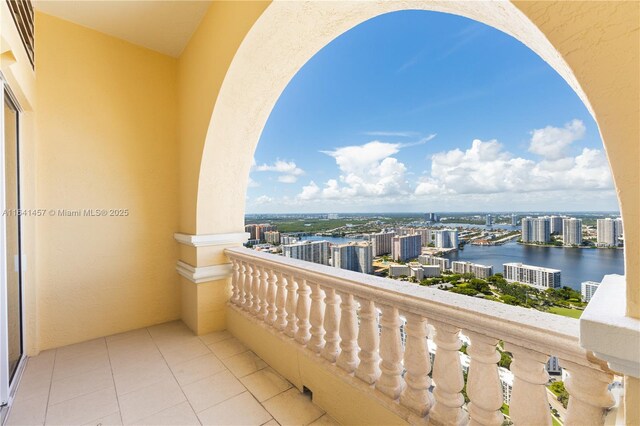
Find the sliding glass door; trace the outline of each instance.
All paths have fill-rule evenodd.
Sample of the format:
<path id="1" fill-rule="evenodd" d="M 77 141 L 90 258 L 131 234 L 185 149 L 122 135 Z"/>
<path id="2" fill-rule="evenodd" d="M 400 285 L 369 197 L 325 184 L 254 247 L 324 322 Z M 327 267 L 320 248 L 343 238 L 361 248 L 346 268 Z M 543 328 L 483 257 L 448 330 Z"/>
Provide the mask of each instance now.
<path id="1" fill-rule="evenodd" d="M 2 128 L 2 164 L 0 165 L 2 180 L 0 191 L 2 201 L 0 240 L 2 255 L 0 259 L 2 266 L 0 293 L 0 404 L 8 403 L 11 388 L 16 377 L 24 351 L 23 347 L 21 261 L 20 223 L 19 160 L 19 111 L 5 85 L 2 95 L 3 99 Z"/>

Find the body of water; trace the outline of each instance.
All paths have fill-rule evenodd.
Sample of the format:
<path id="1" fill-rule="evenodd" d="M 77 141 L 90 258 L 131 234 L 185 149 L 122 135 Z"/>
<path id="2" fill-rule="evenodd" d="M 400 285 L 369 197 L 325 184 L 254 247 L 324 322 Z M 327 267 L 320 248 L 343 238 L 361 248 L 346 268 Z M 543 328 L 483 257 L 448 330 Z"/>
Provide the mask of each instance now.
<path id="1" fill-rule="evenodd" d="M 590 280 L 600 282 L 605 274 L 624 274 L 624 255 L 623 250 L 613 249 L 588 249 L 556 247 L 543 247 L 524 245 L 514 242 L 510 242 L 503 245 L 493 246 L 476 246 L 468 244 L 462 250 L 446 255 L 451 261 L 458 260 L 493 266 L 494 273 L 503 272 L 503 263 L 518 262 L 529 265 L 540 266 L 561 270 L 561 285 L 570 287 L 579 291 L 581 282 Z"/>

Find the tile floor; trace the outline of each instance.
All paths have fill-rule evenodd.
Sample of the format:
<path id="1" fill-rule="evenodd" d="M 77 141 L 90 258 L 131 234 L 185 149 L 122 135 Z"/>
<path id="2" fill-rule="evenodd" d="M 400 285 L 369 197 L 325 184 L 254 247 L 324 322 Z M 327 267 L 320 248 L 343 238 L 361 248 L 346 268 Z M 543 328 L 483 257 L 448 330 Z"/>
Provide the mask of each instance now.
<path id="1" fill-rule="evenodd" d="M 11 425 L 244 425 L 333 425 L 338 424 L 227 331 L 197 337 L 180 321 L 132 331 L 43 352 L 38 356 L 29 359 L 6 424 Z"/>

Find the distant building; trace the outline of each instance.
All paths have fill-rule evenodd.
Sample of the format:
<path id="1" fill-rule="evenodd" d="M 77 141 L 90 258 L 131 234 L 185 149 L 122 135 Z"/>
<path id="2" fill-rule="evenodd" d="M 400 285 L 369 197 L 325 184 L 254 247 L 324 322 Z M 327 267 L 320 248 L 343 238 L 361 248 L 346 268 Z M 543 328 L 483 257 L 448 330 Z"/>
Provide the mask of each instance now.
<path id="1" fill-rule="evenodd" d="M 556 269 L 546 268 L 537 266 L 525 265 L 521 263 L 503 263 L 504 271 L 504 278 L 509 282 L 517 282 L 543 289 L 550 288 L 559 288 L 561 285 L 561 271 Z"/>
<path id="2" fill-rule="evenodd" d="M 551 234 L 560 235 L 562 235 L 563 231 L 563 221 L 564 217 L 562 216 L 558 216 L 554 215 L 549 218 L 550 220 L 550 230 Z"/>
<path id="3" fill-rule="evenodd" d="M 549 374 L 557 375 L 562 373 L 562 368 L 560 367 L 558 358 L 555 356 L 550 356 L 550 357 L 546 364 L 546 369 Z"/>
<path id="4" fill-rule="evenodd" d="M 485 279 L 493 275 L 493 269 L 492 265 L 487 265 L 477 264 L 469 262 L 459 261 L 453 261 L 451 264 L 451 268 L 454 273 L 462 274 L 469 273 L 473 274 L 476 277 Z"/>
<path id="5" fill-rule="evenodd" d="M 262 241 L 266 241 L 265 238 L 265 233 L 270 231 L 274 231 L 278 230 L 276 225 L 266 224 L 258 224 L 257 227 L 256 234 L 256 238 L 260 240 L 262 243 Z"/>
<path id="6" fill-rule="evenodd" d="M 254 246 L 259 244 L 261 242 L 257 239 L 249 239 L 245 244 L 245 246 Z"/>
<path id="7" fill-rule="evenodd" d="M 298 242 L 298 240 L 296 237 L 285 234 L 281 234 L 280 237 L 280 243 L 283 245 L 289 245 Z"/>
<path id="8" fill-rule="evenodd" d="M 487 214 L 485 218 L 485 222 L 486 226 L 492 226 L 493 222 L 493 219 L 491 214 Z"/>
<path id="9" fill-rule="evenodd" d="M 521 220 L 521 240 L 524 242 L 534 242 L 545 243 L 550 242 L 550 221 L 548 217 L 542 217 L 536 218 L 526 217 Z"/>
<path id="10" fill-rule="evenodd" d="M 439 222 L 439 218 L 440 219 L 438 215 L 434 213 L 429 213 L 425 214 L 425 219 L 426 221 L 434 223 Z"/>
<path id="11" fill-rule="evenodd" d="M 389 277 L 398 277 L 402 276 L 411 277 L 415 277 L 418 282 L 426 278 L 437 277 L 441 276 L 440 268 L 436 265 L 423 265 L 417 262 L 411 262 L 405 265 L 389 265 Z"/>
<path id="12" fill-rule="evenodd" d="M 372 260 L 373 262 L 372 247 L 369 242 L 361 242 L 359 243 L 352 243 L 337 245 L 331 247 L 331 254 L 332 264 L 334 267 L 363 273 L 372 275 L 373 271 Z"/>
<path id="13" fill-rule="evenodd" d="M 582 244 L 582 220 L 574 218 L 563 218 L 563 241 L 565 246 L 576 245 Z"/>
<path id="14" fill-rule="evenodd" d="M 432 244 L 432 230 L 428 228 L 417 228 L 413 231 L 421 236 L 421 242 L 423 247 L 428 246 L 431 242 Z"/>
<path id="15" fill-rule="evenodd" d="M 581 294 L 583 302 L 589 302 L 595 293 L 598 288 L 600 284 L 599 282 L 591 281 L 586 281 L 581 283 Z"/>
<path id="16" fill-rule="evenodd" d="M 327 214 L 327 219 L 332 220 L 334 220 L 339 218 L 339 215 L 336 213 L 331 213 Z"/>
<path id="17" fill-rule="evenodd" d="M 440 271 L 442 271 L 450 269 L 449 263 L 449 259 L 441 257 L 438 257 L 430 255 L 419 255 L 418 258 L 418 262 L 424 265 L 435 265 L 439 267 Z"/>
<path id="18" fill-rule="evenodd" d="M 410 274 L 410 267 L 407 265 L 402 265 L 392 264 L 390 265 L 389 266 L 389 277 L 398 277 L 403 276 L 403 275 L 408 277 Z"/>
<path id="19" fill-rule="evenodd" d="M 443 230 L 433 230 L 434 241 L 435 247 L 440 248 L 458 248 L 458 231 L 454 229 L 445 229 Z"/>
<path id="20" fill-rule="evenodd" d="M 250 234 L 249 239 L 250 240 L 258 239 L 257 229 L 257 225 L 255 224 L 248 224 L 250 225 L 245 225 L 245 232 L 249 233 Z"/>
<path id="21" fill-rule="evenodd" d="M 516 214 L 512 214 L 511 217 L 511 225 L 513 226 L 517 226 L 517 216 Z"/>
<path id="22" fill-rule="evenodd" d="M 416 258 L 421 254 L 421 237 L 418 233 L 413 235 L 397 236 L 393 237 L 392 254 L 392 258 L 396 261 L 404 261 Z"/>
<path id="23" fill-rule="evenodd" d="M 329 261 L 330 243 L 327 241 L 304 241 L 296 243 L 282 246 L 283 255 L 287 257 L 306 261 L 320 264 L 329 265 Z"/>
<path id="24" fill-rule="evenodd" d="M 389 232 L 382 232 L 369 235 L 369 240 L 371 243 L 372 249 L 372 253 L 374 257 L 380 256 L 391 253 L 393 244 L 393 237 L 397 234 L 393 231 Z"/>
<path id="25" fill-rule="evenodd" d="M 280 232 L 276 231 L 266 231 L 264 234 L 266 243 L 275 244 L 280 244 Z"/>
<path id="26" fill-rule="evenodd" d="M 622 220 L 619 218 L 616 219 L 608 218 L 597 220 L 597 246 L 614 247 L 620 245 L 620 238 L 622 235 Z"/>

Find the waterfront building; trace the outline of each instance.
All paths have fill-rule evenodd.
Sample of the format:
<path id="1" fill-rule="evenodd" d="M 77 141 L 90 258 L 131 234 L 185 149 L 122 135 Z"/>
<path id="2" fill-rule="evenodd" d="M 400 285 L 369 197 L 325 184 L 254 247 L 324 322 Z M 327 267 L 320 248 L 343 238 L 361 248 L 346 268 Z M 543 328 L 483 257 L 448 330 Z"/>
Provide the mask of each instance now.
<path id="1" fill-rule="evenodd" d="M 425 214 L 425 220 L 432 223 L 439 222 L 439 217 L 437 214 L 433 213 L 429 213 Z"/>
<path id="2" fill-rule="evenodd" d="M 584 302 L 588 303 L 594 295 L 600 284 L 599 282 L 591 281 L 586 281 L 581 283 L 581 294 L 583 302 Z"/>
<path id="3" fill-rule="evenodd" d="M 280 243 L 283 245 L 287 245 L 296 243 L 298 241 L 297 237 L 285 234 L 281 234 L 280 237 Z"/>
<path id="4" fill-rule="evenodd" d="M 450 269 L 449 263 L 449 259 L 441 257 L 438 257 L 430 255 L 419 255 L 418 258 L 418 262 L 424 265 L 435 265 L 439 267 L 440 271 L 442 271 Z"/>
<path id="5" fill-rule="evenodd" d="M 612 247 L 620 245 L 620 238 L 622 235 L 622 222 L 620 218 L 615 219 L 609 218 L 597 220 L 597 246 Z"/>
<path id="6" fill-rule="evenodd" d="M 462 274 L 469 273 L 473 274 L 476 277 L 485 279 L 493 275 L 493 269 L 492 265 L 487 265 L 477 264 L 469 262 L 459 261 L 453 261 L 451 264 L 451 268 L 454 273 Z"/>
<path id="7" fill-rule="evenodd" d="M 276 231 L 266 231 L 264 234 L 266 243 L 275 244 L 280 244 L 280 232 Z"/>
<path id="8" fill-rule="evenodd" d="M 249 239 L 245 244 L 245 246 L 251 247 L 256 245 L 260 243 L 261 242 L 257 239 Z"/>
<path id="9" fill-rule="evenodd" d="M 429 228 L 417 228 L 413 231 L 421 236 L 421 242 L 423 247 L 428 246 L 431 242 L 432 244 L 432 230 Z"/>
<path id="10" fill-rule="evenodd" d="M 526 265 L 519 263 L 503 263 L 504 271 L 504 278 L 509 282 L 516 282 L 533 286 L 541 289 L 554 288 L 559 288 L 561 285 L 561 271 L 556 269 L 547 268 L 538 266 Z"/>
<path id="11" fill-rule="evenodd" d="M 517 216 L 514 212 L 514 214 L 511 214 L 511 225 L 513 226 L 517 226 Z"/>
<path id="12" fill-rule="evenodd" d="M 389 277 L 398 277 L 403 276 L 403 275 L 408 277 L 410 274 L 410 267 L 407 265 L 393 264 L 389 265 Z"/>
<path id="13" fill-rule="evenodd" d="M 547 217 L 539 217 L 535 218 L 528 217 L 521 219 L 521 238 L 522 242 L 533 242 L 546 243 L 550 241 L 550 219 Z"/>
<path id="14" fill-rule="evenodd" d="M 488 226 L 492 226 L 493 222 L 493 219 L 491 214 L 487 214 L 485 218 L 485 225 Z"/>
<path id="15" fill-rule="evenodd" d="M 321 240 L 323 241 L 304 241 L 282 246 L 284 256 L 292 258 L 320 264 L 329 265 L 329 261 L 330 243 L 327 241 Z"/>
<path id="16" fill-rule="evenodd" d="M 380 256 L 391 253 L 393 244 L 393 237 L 397 234 L 393 231 L 388 232 L 382 232 L 369 235 L 369 240 L 371 243 L 372 249 L 372 253 L 374 257 Z"/>
<path id="17" fill-rule="evenodd" d="M 443 230 L 433 230 L 432 234 L 434 237 L 434 241 L 435 247 L 440 248 L 458 248 L 458 231 L 454 229 L 445 229 Z"/>
<path id="18" fill-rule="evenodd" d="M 257 235 L 257 225 L 255 224 L 248 224 L 250 225 L 245 225 L 245 232 L 249 233 L 249 240 L 253 240 L 258 238 Z"/>
<path id="19" fill-rule="evenodd" d="M 563 219 L 566 217 L 562 216 L 552 215 L 550 218 L 550 230 L 551 234 L 560 235 L 563 233 Z"/>
<path id="20" fill-rule="evenodd" d="M 392 254 L 393 261 L 404 261 L 416 258 L 421 254 L 421 236 L 417 234 L 410 235 L 398 236 L 393 237 Z"/>
<path id="21" fill-rule="evenodd" d="M 362 242 L 356 243 L 352 242 L 352 243 L 337 245 L 331 247 L 331 254 L 332 264 L 334 267 L 363 273 L 372 275 L 373 271 L 372 260 L 373 262 L 372 249 L 370 242 Z"/>
<path id="22" fill-rule="evenodd" d="M 265 241 L 265 233 L 267 232 L 274 231 L 278 230 L 276 225 L 266 224 L 259 224 L 258 226 L 257 224 L 256 235 L 256 239 L 258 239 L 262 242 L 263 241 Z"/>
<path id="23" fill-rule="evenodd" d="M 407 235 L 411 235 L 415 234 L 415 228 L 409 227 L 396 227 L 395 230 L 396 235 L 401 236 Z"/>
<path id="24" fill-rule="evenodd" d="M 574 245 L 578 245 L 582 244 L 582 220 L 574 218 L 563 218 L 563 244 L 566 246 Z"/>
<path id="25" fill-rule="evenodd" d="M 389 277 L 401 277 L 399 276 L 415 277 L 417 281 L 421 281 L 422 279 L 441 276 L 439 265 L 423 265 L 417 262 L 410 262 L 405 265 L 396 265 L 398 264 L 389 265 Z"/>

